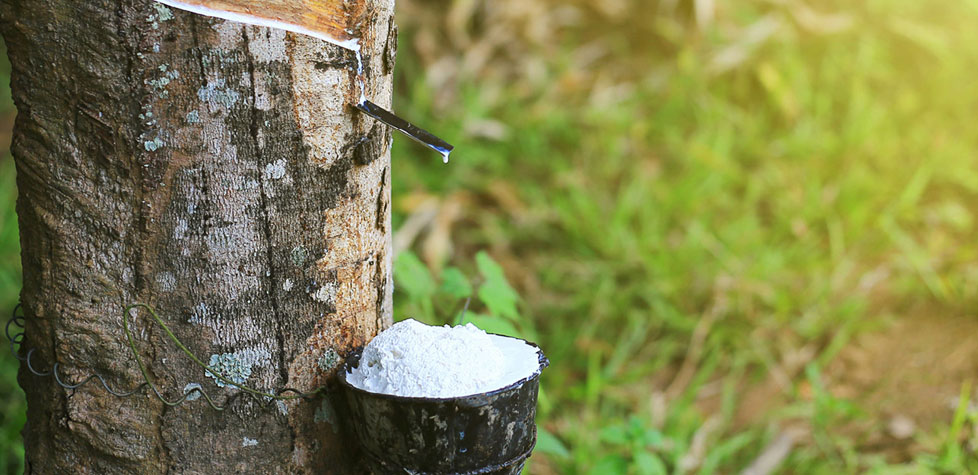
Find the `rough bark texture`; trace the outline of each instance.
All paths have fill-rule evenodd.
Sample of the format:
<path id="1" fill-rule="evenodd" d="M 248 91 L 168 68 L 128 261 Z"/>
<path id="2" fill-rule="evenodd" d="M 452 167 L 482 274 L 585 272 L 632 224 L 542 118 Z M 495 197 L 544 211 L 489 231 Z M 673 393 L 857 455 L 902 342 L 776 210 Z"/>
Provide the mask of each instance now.
<path id="1" fill-rule="evenodd" d="M 391 261 L 389 219 L 390 134 L 353 110 L 355 58 L 352 53 L 319 40 L 178 11 L 147 0 L 5 0 L 0 3 L 0 24 L 12 65 L 12 90 L 18 110 L 12 149 L 17 164 L 24 281 L 22 299 L 28 319 L 25 348 L 36 348 L 33 361 L 45 369 L 57 361 L 68 380 L 75 381 L 96 370 L 115 388 L 135 387 L 142 380 L 122 333 L 121 305 L 139 300 L 154 305 L 173 330 L 205 363 L 215 354 L 251 370 L 246 384 L 266 391 L 285 386 L 308 390 L 326 383 L 343 357 L 391 322 Z M 359 472 L 355 452 L 340 429 L 331 397 L 262 406 L 244 397 L 231 397 L 229 411 L 215 412 L 200 399 L 172 408 L 145 394 L 116 399 L 94 383 L 72 391 L 21 370 L 20 380 L 28 398 L 28 422 L 24 433 L 29 473 L 306 473 Z M 392 0 L 349 0 L 345 6 L 357 23 L 364 52 L 368 98 L 389 107 L 395 32 Z M 134 321 L 139 348 L 160 388 L 174 400 L 193 382 L 221 401 L 239 391 L 218 385 L 186 357 L 143 315 Z"/>

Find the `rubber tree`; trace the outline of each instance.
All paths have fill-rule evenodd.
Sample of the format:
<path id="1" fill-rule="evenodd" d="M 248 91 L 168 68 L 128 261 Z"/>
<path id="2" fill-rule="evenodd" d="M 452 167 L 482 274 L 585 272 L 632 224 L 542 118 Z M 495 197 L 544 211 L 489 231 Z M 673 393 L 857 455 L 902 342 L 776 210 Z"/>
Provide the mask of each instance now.
<path id="1" fill-rule="evenodd" d="M 109 394 L 96 382 L 71 390 L 21 368 L 19 379 L 28 400 L 28 422 L 23 432 L 29 473 L 359 473 L 356 454 L 337 422 L 337 400 L 328 385 L 342 358 L 391 322 L 390 133 L 354 109 L 356 60 L 351 52 L 317 39 L 176 10 L 148 0 L 5 0 L 0 3 L 0 27 L 12 65 L 11 86 L 18 112 L 11 149 L 16 162 L 24 283 L 21 299 L 26 319 L 25 350 L 33 348 L 32 365 L 46 371 L 56 362 L 63 382 L 76 382 L 97 371 L 115 389 L 133 388 L 143 381 L 122 328 L 122 307 L 135 301 L 151 304 L 192 353 L 266 392 L 287 386 L 305 391 L 327 385 L 323 397 L 268 404 L 246 397 L 193 364 L 144 312 L 134 313 L 133 335 L 151 378 L 168 398 L 176 399 L 196 385 L 229 408 L 217 412 L 200 399 L 169 408 L 146 391 L 124 399 Z M 367 97 L 389 108 L 396 32 L 392 0 L 349 0 L 343 5 L 354 18 L 363 51 Z"/>

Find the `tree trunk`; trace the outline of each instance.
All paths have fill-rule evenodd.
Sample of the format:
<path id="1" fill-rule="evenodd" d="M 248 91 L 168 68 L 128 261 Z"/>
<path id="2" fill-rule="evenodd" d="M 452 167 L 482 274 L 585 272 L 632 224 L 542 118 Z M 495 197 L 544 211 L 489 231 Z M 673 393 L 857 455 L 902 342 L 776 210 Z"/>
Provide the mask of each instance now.
<path id="1" fill-rule="evenodd" d="M 386 129 L 354 111 L 356 60 L 351 52 L 313 38 L 186 13 L 146 0 L 4 0 L 0 5 L 0 24 L 12 65 L 11 86 L 18 110 L 12 147 L 17 166 L 24 283 L 22 300 L 27 318 L 25 349 L 36 348 L 31 361 L 40 370 L 58 362 L 61 377 L 72 383 L 97 370 L 114 389 L 133 388 L 143 381 L 122 329 L 122 305 L 138 301 L 152 304 L 176 335 L 205 363 L 215 358 L 244 371 L 247 386 L 269 391 L 286 386 L 308 390 L 327 384 L 341 359 L 391 322 L 390 136 Z M 169 408 L 145 391 L 128 398 L 113 397 L 95 382 L 71 391 L 22 369 L 19 378 L 28 399 L 28 423 L 24 430 L 27 470 L 33 473 L 358 473 L 357 457 L 338 424 L 331 389 L 322 397 L 264 405 L 217 383 L 193 364 L 144 313 L 133 321 L 136 343 L 154 381 L 169 398 L 178 399 L 193 383 L 230 408 L 218 413 L 200 399 Z M 395 37 L 392 0 L 347 0 L 361 35 L 368 98 L 389 107 Z"/>

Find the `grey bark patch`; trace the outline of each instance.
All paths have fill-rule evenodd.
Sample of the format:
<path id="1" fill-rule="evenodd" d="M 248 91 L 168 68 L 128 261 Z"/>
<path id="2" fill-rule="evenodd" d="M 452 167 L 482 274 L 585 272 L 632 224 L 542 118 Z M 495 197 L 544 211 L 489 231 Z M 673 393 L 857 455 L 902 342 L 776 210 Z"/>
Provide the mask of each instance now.
<path id="1" fill-rule="evenodd" d="M 264 170 L 264 175 L 266 179 L 270 179 L 275 180 L 285 177 L 286 173 L 286 162 L 283 158 L 276 161 L 267 165 Z"/>
<path id="2" fill-rule="evenodd" d="M 396 55 L 397 45 L 397 38 L 398 28 L 392 16 L 389 22 L 387 36 L 384 47 L 383 62 L 384 74 L 389 74 L 393 72 Z"/>
<path id="3" fill-rule="evenodd" d="M 198 383 L 188 383 L 184 388 L 184 393 L 186 396 L 186 401 L 194 401 L 200 398 L 203 390 L 202 386 Z"/>
<path id="4" fill-rule="evenodd" d="M 214 369 L 220 376 L 238 384 L 244 384 L 251 375 L 252 365 L 244 359 L 233 353 L 224 353 L 211 355 L 208 366 Z M 213 378 L 216 385 L 220 387 L 232 387 L 234 386 L 220 379 L 213 371 L 206 371 L 207 376 Z"/>
<path id="5" fill-rule="evenodd" d="M 207 82 L 206 86 L 202 86 L 197 93 L 198 97 L 201 101 L 209 104 L 213 109 L 219 105 L 229 109 L 237 103 L 240 99 L 240 94 L 236 91 L 227 87 L 225 78 L 218 78 Z"/>
<path id="6" fill-rule="evenodd" d="M 164 147 L 165 144 L 161 138 L 157 136 L 152 140 L 144 142 L 144 147 L 146 151 L 155 151 Z"/>
<path id="7" fill-rule="evenodd" d="M 324 423 L 329 424 L 334 433 L 339 433 L 339 428 L 337 422 L 337 418 L 335 409 L 328 398 L 323 398 L 315 413 L 314 420 L 317 423 Z"/>
<path id="8" fill-rule="evenodd" d="M 296 266 L 302 267 L 305 264 L 308 253 L 306 249 L 301 246 L 297 246 L 292 249 L 291 256 L 292 263 Z"/>
<path id="9" fill-rule="evenodd" d="M 327 349 L 321 357 L 317 360 L 317 364 L 320 370 L 324 372 L 329 372 L 333 370 L 341 361 L 339 354 L 335 350 L 331 349 Z"/>

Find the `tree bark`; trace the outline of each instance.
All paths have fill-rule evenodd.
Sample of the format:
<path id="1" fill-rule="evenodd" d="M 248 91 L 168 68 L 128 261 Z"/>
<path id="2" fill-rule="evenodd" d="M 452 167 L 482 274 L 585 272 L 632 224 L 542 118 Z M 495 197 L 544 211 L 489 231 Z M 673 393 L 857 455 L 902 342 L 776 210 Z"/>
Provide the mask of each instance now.
<path id="1" fill-rule="evenodd" d="M 122 306 L 139 300 L 153 305 L 177 336 L 205 363 L 213 357 L 251 373 L 244 384 L 267 391 L 287 386 L 308 390 L 328 384 L 342 358 L 391 322 L 390 133 L 351 107 L 359 93 L 353 81 L 357 62 L 351 52 L 313 38 L 178 11 L 148 0 L 4 0 L 0 5 L 0 26 L 12 64 L 11 87 L 18 110 L 12 147 L 17 166 L 24 283 L 22 301 L 27 319 L 25 349 L 36 348 L 31 362 L 41 370 L 58 361 L 62 378 L 74 383 L 96 370 L 115 388 L 133 388 L 143 381 L 122 331 Z M 19 379 L 28 399 L 28 422 L 24 430 L 27 470 L 32 473 L 343 473 L 360 471 L 355 451 L 339 427 L 332 389 L 323 397 L 263 405 L 216 381 L 194 365 L 144 313 L 133 321 L 136 343 L 156 383 L 169 398 L 177 400 L 192 383 L 230 406 L 225 412 L 214 411 L 202 398 L 169 408 L 146 392 L 120 399 L 92 383 L 71 391 L 22 369 Z M 368 97 L 385 107 L 390 105 L 394 47 L 393 0 L 348 0 L 345 5 L 357 24 L 362 45 Z"/>

